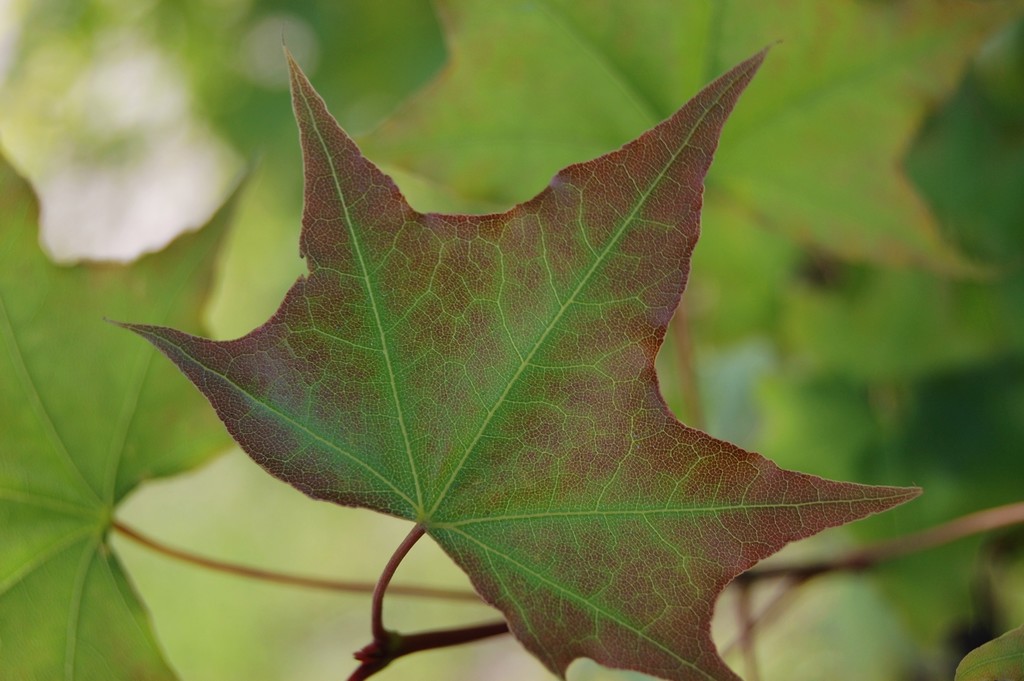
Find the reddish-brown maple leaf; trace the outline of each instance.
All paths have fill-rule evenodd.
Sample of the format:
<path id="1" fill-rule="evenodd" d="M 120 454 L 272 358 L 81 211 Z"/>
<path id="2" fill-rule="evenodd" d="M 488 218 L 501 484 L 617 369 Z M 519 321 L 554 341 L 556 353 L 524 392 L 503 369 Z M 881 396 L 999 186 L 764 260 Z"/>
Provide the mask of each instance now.
<path id="1" fill-rule="evenodd" d="M 917 490 L 841 483 L 779 469 L 770 461 L 681 424 L 667 409 L 658 388 L 653 362 L 685 283 L 698 233 L 704 179 L 726 117 L 765 56 L 762 52 L 720 77 L 670 118 L 616 152 L 562 170 L 537 197 L 502 214 L 481 216 L 420 214 L 409 206 L 393 182 L 360 154 L 295 64 L 291 64 L 294 102 L 305 161 L 306 201 L 300 250 L 310 265 L 269 322 L 237 341 L 210 341 L 158 326 L 131 326 L 169 356 L 207 396 L 237 441 L 267 471 L 314 497 L 388 513 L 420 524 L 468 574 L 483 597 L 502 611 L 517 638 L 558 675 L 578 656 L 671 679 L 737 679 L 717 655 L 708 630 L 714 600 L 730 579 L 790 541 L 881 511 L 916 496 Z"/>

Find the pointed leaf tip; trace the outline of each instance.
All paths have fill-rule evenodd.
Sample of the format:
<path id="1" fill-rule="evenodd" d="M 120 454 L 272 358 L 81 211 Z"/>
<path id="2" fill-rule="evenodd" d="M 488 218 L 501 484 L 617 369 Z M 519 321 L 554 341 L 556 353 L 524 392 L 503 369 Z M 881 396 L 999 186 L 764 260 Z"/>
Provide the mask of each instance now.
<path id="1" fill-rule="evenodd" d="M 301 67 L 297 63 L 292 52 L 287 46 L 283 38 L 282 39 L 282 50 L 290 72 L 298 71 L 301 72 Z"/>

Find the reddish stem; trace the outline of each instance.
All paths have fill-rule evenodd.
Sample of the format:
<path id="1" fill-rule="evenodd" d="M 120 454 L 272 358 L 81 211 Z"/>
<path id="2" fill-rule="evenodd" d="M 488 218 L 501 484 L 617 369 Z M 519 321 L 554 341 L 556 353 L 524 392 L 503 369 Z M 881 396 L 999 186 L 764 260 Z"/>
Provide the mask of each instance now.
<path id="1" fill-rule="evenodd" d="M 917 553 L 953 542 L 971 536 L 1001 528 L 1024 523 L 1024 501 L 987 509 L 960 517 L 946 523 L 908 535 L 884 541 L 852 551 L 836 559 L 800 565 L 762 568 L 745 573 L 739 577 L 739 581 L 750 582 L 765 578 L 786 577 L 802 580 L 835 571 L 860 571 L 889 560 Z"/>
<path id="2" fill-rule="evenodd" d="M 752 633 L 751 590 L 751 584 L 741 584 L 737 596 L 737 617 L 741 626 L 739 641 L 743 655 L 747 681 L 756 681 L 760 678 Z"/>
<path id="3" fill-rule="evenodd" d="M 374 589 L 372 600 L 372 613 L 371 628 L 375 644 L 379 644 L 388 640 L 391 635 L 383 626 L 383 600 L 385 592 L 399 565 L 418 540 L 424 535 L 425 530 L 422 526 L 417 524 L 398 547 L 387 563 Z"/>
<path id="4" fill-rule="evenodd" d="M 210 558 L 165 545 L 118 521 L 113 521 L 112 526 L 115 531 L 126 538 L 159 554 L 201 567 L 238 576 L 289 585 L 336 591 L 358 593 L 372 593 L 375 587 L 374 583 L 324 579 L 276 572 L 235 564 Z M 480 602 L 479 597 L 474 593 L 467 591 L 415 586 L 395 585 L 390 588 L 392 594 L 414 597 Z"/>
<path id="5" fill-rule="evenodd" d="M 508 627 L 505 621 L 496 622 L 462 628 L 433 631 L 405 636 L 390 632 L 386 640 L 382 643 L 375 640 L 353 655 L 362 663 L 353 673 L 347 681 L 362 681 L 382 670 L 397 658 L 417 652 L 468 643 L 508 633 Z"/>
<path id="6" fill-rule="evenodd" d="M 792 597 L 797 587 L 816 577 L 834 572 L 860 572 L 890 560 L 921 552 L 972 536 L 1002 528 L 1024 523 L 1024 501 L 983 510 L 956 518 L 946 523 L 908 535 L 887 540 L 853 550 L 835 559 L 799 565 L 770 567 L 752 570 L 742 574 L 736 580 L 737 587 L 746 588 L 755 582 L 766 579 L 778 579 L 785 587 L 743 626 L 740 637 L 721 649 L 724 656 L 741 643 L 743 636 L 750 636 L 754 629 L 771 618 L 779 615 Z"/>
<path id="7" fill-rule="evenodd" d="M 402 561 L 426 531 L 421 525 L 416 525 L 395 551 L 384 568 L 373 592 L 371 623 L 373 641 L 353 655 L 361 664 L 350 677 L 348 681 L 362 681 L 382 670 L 397 658 L 419 651 L 462 644 L 506 633 L 509 629 L 504 621 L 456 629 L 442 630 L 410 635 L 402 635 L 386 629 L 383 623 L 383 600 L 389 584 Z"/>
<path id="8" fill-rule="evenodd" d="M 508 624 L 504 620 L 495 622 L 461 628 L 425 632 L 401 637 L 401 651 L 395 657 L 425 650 L 452 646 L 472 642 L 499 635 L 509 633 Z"/>
<path id="9" fill-rule="evenodd" d="M 687 421 L 688 425 L 698 430 L 705 430 L 706 425 L 696 366 L 694 342 L 691 335 L 688 308 L 685 300 L 681 300 L 671 322 L 672 329 L 675 335 L 676 356 L 681 388 L 684 396 Z"/>

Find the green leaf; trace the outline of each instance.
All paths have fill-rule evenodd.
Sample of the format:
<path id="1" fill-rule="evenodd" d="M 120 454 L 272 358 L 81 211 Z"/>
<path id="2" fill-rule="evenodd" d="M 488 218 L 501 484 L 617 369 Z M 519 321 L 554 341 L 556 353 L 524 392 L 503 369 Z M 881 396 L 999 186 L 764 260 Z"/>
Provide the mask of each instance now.
<path id="1" fill-rule="evenodd" d="M 1024 205 L 1019 190 L 1024 182 L 1024 23 L 1024 16 L 999 31 L 986 43 L 958 89 L 943 106 L 928 117 L 908 153 L 905 165 L 961 249 L 986 261 L 1019 270 L 1024 261 L 1024 233 L 1018 228 L 1024 221 Z"/>
<path id="2" fill-rule="evenodd" d="M 1020 9 L 1020 3 L 844 2 L 732 0 L 656 1 L 623 5 L 605 1 L 518 0 L 494 6 L 462 0 L 440 2 L 451 55 L 444 73 L 398 114 L 365 139 L 363 148 L 389 166 L 453 189 L 473 201 L 496 201 L 508 205 L 532 195 L 560 166 L 619 145 L 670 113 L 678 102 L 719 71 L 767 43 L 783 41 L 735 119 L 708 180 L 708 207 L 742 218 L 739 228 L 765 228 L 846 258 L 891 263 L 917 263 L 944 270 L 962 269 L 966 264 L 940 237 L 934 220 L 900 170 L 900 160 L 928 105 L 952 87 L 966 57 L 990 28 Z M 452 202 L 436 200 L 419 204 L 428 209 L 449 209 Z"/>
<path id="3" fill-rule="evenodd" d="M 222 229 L 216 224 L 128 267 L 99 264 L 69 268 L 53 265 L 38 247 L 37 206 L 31 191 L 5 162 L 0 161 L 0 205 L 4 218 L 0 234 L 0 408 L 4 423 L 0 436 L 0 522 L 4 536 L 0 552 L 0 679 L 127 680 L 174 678 L 155 642 L 145 613 L 106 538 L 116 505 L 143 480 L 168 475 L 199 465 L 226 444 L 220 428 L 185 381 L 161 362 L 152 362 L 153 350 L 128 341 L 102 317 L 144 316 L 156 321 L 195 327 L 209 281 L 214 252 Z"/>
<path id="4" fill-rule="evenodd" d="M 1021 681 L 1024 677 L 1024 625 L 1008 632 L 970 652 L 959 664 L 956 671 L 955 681 Z"/>
<path id="5" fill-rule="evenodd" d="M 806 365 L 826 373 L 872 381 L 910 380 L 1006 354 L 1024 339 L 1018 314 L 1019 299 L 1008 296 L 1001 301 L 1000 288 L 1009 291 L 1014 279 L 1006 278 L 998 282 L 952 282 L 931 272 L 901 268 L 850 268 L 843 269 L 836 281 L 825 286 L 810 282 L 792 286 L 784 309 L 778 314 L 781 334 L 787 347 L 798 349 Z"/>
<path id="6" fill-rule="evenodd" d="M 709 622 L 715 598 L 733 577 L 787 542 L 891 507 L 916 496 L 918 490 L 839 483 L 781 470 L 768 460 L 680 424 L 668 411 L 658 389 L 653 362 L 683 288 L 698 232 L 703 180 L 725 119 L 765 56 L 762 52 L 725 74 L 670 118 L 613 154 L 561 170 L 537 197 L 505 213 L 482 216 L 422 214 L 411 209 L 392 181 L 362 156 L 293 62 L 293 97 L 305 159 L 306 199 L 301 248 L 310 266 L 269 322 L 237 341 L 212 341 L 153 325 L 129 326 L 165 352 L 207 396 L 236 440 L 268 471 L 315 498 L 381 511 L 419 523 L 466 572 L 484 598 L 500 609 L 523 644 L 558 675 L 577 657 L 672 679 L 735 679 L 710 642 Z"/>
<path id="7" fill-rule="evenodd" d="M 764 386 L 764 432 L 759 441 L 762 450 L 781 464 L 829 476 L 853 476 L 866 482 L 913 483 L 927 490 L 926 500 L 858 525 L 855 533 L 862 541 L 876 541 L 937 526 L 969 513 L 1020 500 L 1020 445 L 1024 437 L 1024 358 L 1011 354 L 929 374 L 913 381 L 866 382 L 828 373 L 800 374 L 799 369 Z M 922 646 L 944 646 L 952 629 L 977 618 L 973 591 L 966 587 L 978 579 L 980 538 L 972 538 L 900 559 L 874 575 Z"/>

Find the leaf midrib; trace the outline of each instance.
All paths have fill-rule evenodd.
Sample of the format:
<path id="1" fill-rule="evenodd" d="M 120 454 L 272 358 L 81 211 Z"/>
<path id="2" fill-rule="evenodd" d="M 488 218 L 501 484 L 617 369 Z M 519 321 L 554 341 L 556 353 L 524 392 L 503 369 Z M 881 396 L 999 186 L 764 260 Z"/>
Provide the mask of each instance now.
<path id="1" fill-rule="evenodd" d="M 296 418 L 279 409 L 271 403 L 265 402 L 224 374 L 211 368 L 193 356 L 181 346 L 167 338 L 156 333 L 154 329 L 143 327 L 133 327 L 136 332 L 156 343 L 161 343 L 171 347 L 186 361 L 200 370 L 216 376 L 231 386 L 238 394 L 243 395 L 254 405 L 259 406 L 317 442 L 348 459 L 377 478 L 411 506 L 415 507 L 414 502 L 388 478 L 357 456 L 340 447 L 332 441 L 320 435 Z"/>
<path id="2" fill-rule="evenodd" d="M 88 543 L 80 558 L 74 581 L 69 609 L 66 633 L 65 660 L 64 670 L 65 674 L 65 681 L 72 681 L 75 677 L 75 666 L 81 622 L 81 610 L 87 578 L 92 565 L 97 556 L 97 552 L 101 539 L 97 537 Z"/>
<path id="3" fill-rule="evenodd" d="M 84 472 L 72 456 L 42 400 L 42 396 L 27 366 L 13 325 L 3 299 L 2 293 L 0 293 L 0 338 L 4 339 L 8 348 L 8 356 L 26 399 L 33 414 L 49 440 L 53 451 L 57 453 L 59 458 L 81 483 L 97 504 L 102 505 L 102 498 L 86 477 Z"/>
<path id="4" fill-rule="evenodd" d="M 853 66 L 823 81 L 797 90 L 750 122 L 738 121 L 729 143 L 739 149 L 747 138 L 767 134 L 774 134 L 773 129 L 795 114 L 805 113 L 839 93 L 860 87 L 864 83 L 888 76 L 904 66 L 945 46 L 958 37 L 963 29 L 958 29 L 935 36 L 926 35 L 906 44 L 901 43 L 894 49 L 877 54 L 876 58 Z"/>
<path id="5" fill-rule="evenodd" d="M 713 514 L 737 511 L 796 509 L 824 506 L 846 506 L 864 500 L 850 499 L 821 499 L 801 502 L 779 503 L 743 503 L 706 506 L 680 507 L 654 509 L 626 509 L 558 510 L 533 513 L 510 514 L 499 516 L 486 516 L 433 524 L 432 528 L 440 530 L 462 527 L 467 525 L 494 522 L 506 522 L 566 517 L 588 517 L 603 518 L 621 516 L 677 515 Z M 872 497 L 872 500 L 881 500 L 905 498 L 905 494 L 896 493 L 889 497 Z"/>
<path id="6" fill-rule="evenodd" d="M 541 334 L 530 351 L 523 359 L 492 408 L 488 413 L 473 439 L 467 447 L 432 507 L 423 520 L 424 523 L 436 514 L 451 488 L 488 428 L 517 382 L 566 312 L 589 282 L 594 273 L 603 263 L 608 255 L 635 220 L 651 195 L 689 144 L 707 116 L 725 96 L 749 71 L 744 70 L 707 105 L 671 157 L 635 204 L 629 215 L 625 219 L 599 255 Z"/>
<path id="7" fill-rule="evenodd" d="M 596 614 L 605 618 L 651 644 L 687 668 L 700 674 L 709 681 L 715 681 L 715 677 L 710 675 L 691 661 L 680 655 L 667 645 L 652 637 L 646 632 L 634 626 L 618 613 L 611 612 L 599 606 L 580 594 L 545 576 L 511 556 L 484 543 L 469 534 L 453 528 L 451 531 L 463 537 L 483 549 L 486 554 L 497 556 L 520 571 L 526 573 L 568 599 L 578 602 Z M 531 619 L 527 613 L 521 613 L 521 620 L 528 623 Z"/>
<path id="8" fill-rule="evenodd" d="M 2 597 L 15 587 L 52 560 L 77 544 L 95 534 L 97 529 L 94 525 L 84 524 L 72 530 L 63 534 L 39 551 L 31 558 L 27 560 L 0 583 L 0 597 Z"/>
<path id="9" fill-rule="evenodd" d="M 125 453 L 130 432 L 138 416 L 139 408 L 156 354 L 155 348 L 142 346 L 138 352 L 130 384 L 124 395 L 120 411 L 112 431 L 107 458 L 103 495 L 108 507 L 113 508 L 118 504 L 117 483 L 123 467 Z M 170 294 L 162 299 L 163 304 L 157 317 L 162 324 L 171 317 L 172 311 L 186 291 L 190 283 L 204 267 L 204 258 L 197 257 L 185 262 L 184 266 L 174 268 L 179 277 L 174 284 Z M 132 488 L 140 481 L 134 480 Z"/>
<path id="10" fill-rule="evenodd" d="M 570 38 L 584 55 L 599 67 L 613 84 L 627 99 L 634 110 L 649 124 L 659 118 L 657 105 L 632 80 L 624 67 L 614 59 L 614 55 L 603 51 L 587 36 L 578 28 L 572 20 L 545 0 L 536 4 L 545 13 L 551 24 Z"/>
<path id="11" fill-rule="evenodd" d="M 398 391 L 396 377 L 373 286 L 370 280 L 369 273 L 353 223 L 332 154 L 320 131 L 317 118 L 310 104 L 305 88 L 301 86 L 295 89 L 301 98 L 313 130 L 320 144 L 324 157 L 327 161 L 338 200 L 342 207 L 345 222 L 359 265 L 372 312 L 390 385 L 392 399 L 394 404 L 415 489 L 416 501 L 413 505 L 416 516 L 422 516 L 424 506 L 421 485 Z"/>

